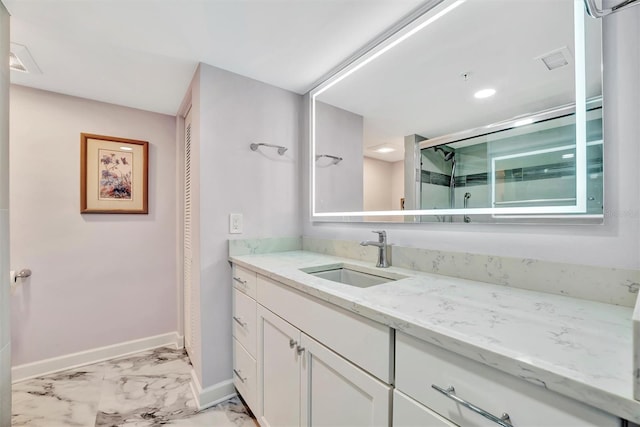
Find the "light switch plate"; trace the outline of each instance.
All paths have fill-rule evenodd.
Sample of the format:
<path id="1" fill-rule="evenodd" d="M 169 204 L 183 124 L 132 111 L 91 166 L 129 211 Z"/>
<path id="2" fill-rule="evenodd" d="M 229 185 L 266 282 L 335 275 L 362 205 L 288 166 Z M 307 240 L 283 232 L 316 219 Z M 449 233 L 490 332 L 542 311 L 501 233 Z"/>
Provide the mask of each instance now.
<path id="1" fill-rule="evenodd" d="M 229 233 L 232 234 L 241 234 L 243 229 L 243 217 L 241 213 L 231 213 L 229 216 Z"/>

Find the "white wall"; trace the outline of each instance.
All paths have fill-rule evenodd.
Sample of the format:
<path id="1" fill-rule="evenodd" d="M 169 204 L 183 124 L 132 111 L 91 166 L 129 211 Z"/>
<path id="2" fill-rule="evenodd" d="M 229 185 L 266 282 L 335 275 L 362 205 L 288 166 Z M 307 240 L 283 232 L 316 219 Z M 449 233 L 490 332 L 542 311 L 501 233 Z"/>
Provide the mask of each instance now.
<path id="1" fill-rule="evenodd" d="M 404 245 L 435 249 L 531 258 L 571 263 L 640 269 L 640 167 L 640 119 L 640 42 L 640 7 L 635 7 L 604 18 L 603 27 L 604 36 L 605 170 L 605 226 L 549 226 L 452 224 L 386 225 L 390 242 Z M 313 237 L 358 240 L 368 236 L 371 224 L 342 224 L 310 223 L 305 199 L 301 208 L 305 214 L 303 234 Z"/>
<path id="2" fill-rule="evenodd" d="M 400 208 L 401 199 L 404 198 L 404 161 L 398 161 L 392 163 L 391 180 L 391 208 L 394 210 L 399 210 Z"/>
<path id="3" fill-rule="evenodd" d="M 230 379 L 232 371 L 231 330 L 231 272 L 228 258 L 227 239 L 232 238 L 252 238 L 294 236 L 300 235 L 301 223 L 299 211 L 300 197 L 299 141 L 300 135 L 301 96 L 278 88 L 201 63 L 199 100 L 200 140 L 200 286 L 202 334 L 202 370 L 201 385 L 206 388 Z M 228 213 L 242 213 L 244 218 L 244 233 L 240 235 L 228 235 Z M 248 146 L 253 142 L 262 142 L 284 146 L 289 149 L 284 156 L 279 156 L 275 149 L 263 147 L 254 152 Z"/>
<path id="4" fill-rule="evenodd" d="M 316 187 L 317 191 L 316 204 L 316 212 L 333 212 L 341 210 L 352 211 L 362 211 L 363 202 L 363 117 L 348 111 L 320 102 L 316 102 L 317 127 L 318 131 L 316 138 L 316 154 L 327 154 L 344 158 L 336 165 L 331 164 L 331 159 L 321 158 L 316 163 Z"/>
<path id="5" fill-rule="evenodd" d="M 11 358 L 10 329 L 9 322 L 10 318 L 9 273 L 9 78 L 8 64 L 5 62 L 0 68 L 0 426 L 7 427 L 11 425 L 11 374 L 10 370 Z M 0 1 L 0 58 L 7 58 L 9 54 L 9 43 L 10 35 L 9 30 L 10 18 L 4 6 Z"/>
<path id="6" fill-rule="evenodd" d="M 393 209 L 392 202 L 392 175 L 393 167 L 392 163 L 381 160 L 368 157 L 364 157 L 363 168 L 363 201 L 364 211 L 385 211 Z"/>
<path id="7" fill-rule="evenodd" d="M 174 117 L 17 86 L 11 86 L 11 213 L 10 217 L 12 266 L 16 269 L 31 267 L 34 276 L 12 297 L 12 330 L 13 364 L 17 365 L 135 339 L 176 331 L 176 202 L 175 121 Z M 123 137 L 149 141 L 149 215 L 132 215 L 80 214 L 79 188 L 80 132 Z"/>

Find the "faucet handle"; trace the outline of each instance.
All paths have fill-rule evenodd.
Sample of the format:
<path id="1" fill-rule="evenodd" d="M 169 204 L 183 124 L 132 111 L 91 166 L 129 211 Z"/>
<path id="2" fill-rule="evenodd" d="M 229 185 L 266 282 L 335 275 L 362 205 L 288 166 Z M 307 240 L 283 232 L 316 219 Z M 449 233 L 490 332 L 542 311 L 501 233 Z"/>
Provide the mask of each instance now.
<path id="1" fill-rule="evenodd" d="M 377 233 L 379 236 L 379 241 L 382 242 L 386 240 L 386 231 L 382 230 L 378 230 L 380 231 L 372 231 L 373 233 Z"/>

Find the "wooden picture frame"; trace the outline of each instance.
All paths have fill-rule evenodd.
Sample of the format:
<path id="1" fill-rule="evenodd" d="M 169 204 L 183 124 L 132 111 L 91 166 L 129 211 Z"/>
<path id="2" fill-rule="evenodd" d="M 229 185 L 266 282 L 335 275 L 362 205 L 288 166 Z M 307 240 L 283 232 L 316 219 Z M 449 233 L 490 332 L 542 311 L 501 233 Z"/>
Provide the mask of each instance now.
<path id="1" fill-rule="evenodd" d="M 80 213 L 115 214 L 148 214 L 148 142 L 144 141 L 85 133 L 81 133 L 81 140 Z"/>

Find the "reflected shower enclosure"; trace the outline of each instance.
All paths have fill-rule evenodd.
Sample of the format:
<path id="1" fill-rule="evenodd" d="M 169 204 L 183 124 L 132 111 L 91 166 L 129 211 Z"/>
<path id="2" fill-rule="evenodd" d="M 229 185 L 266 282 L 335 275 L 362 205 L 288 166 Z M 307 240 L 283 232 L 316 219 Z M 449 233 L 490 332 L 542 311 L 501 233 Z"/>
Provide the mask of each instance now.
<path id="1" fill-rule="evenodd" d="M 576 171 L 575 114 L 568 114 L 543 121 L 484 134 L 434 147 L 425 147 L 420 149 L 420 209 L 558 206 L 571 206 L 576 204 Z M 587 191 L 587 215 L 603 215 L 603 159 L 602 136 L 602 110 L 598 99 L 587 113 L 587 171 L 585 184 Z M 423 221 L 463 221 L 464 217 L 441 217 L 437 216 L 424 216 Z"/>

